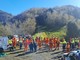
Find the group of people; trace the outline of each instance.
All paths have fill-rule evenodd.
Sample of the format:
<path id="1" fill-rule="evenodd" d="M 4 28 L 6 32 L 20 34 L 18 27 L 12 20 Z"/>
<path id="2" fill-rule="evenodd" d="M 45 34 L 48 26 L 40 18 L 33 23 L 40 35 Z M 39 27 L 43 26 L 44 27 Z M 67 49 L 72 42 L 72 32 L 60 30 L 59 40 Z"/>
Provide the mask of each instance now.
<path id="1" fill-rule="evenodd" d="M 40 50 L 41 49 L 43 48 L 44 45 L 50 51 L 53 50 L 53 47 L 55 50 L 59 50 L 60 47 L 60 44 L 62 46 L 63 52 L 67 52 L 67 53 L 78 48 L 79 49 L 80 48 L 80 40 L 78 38 L 70 38 L 68 41 L 65 40 L 65 38 L 61 39 L 57 37 L 48 38 L 47 36 L 46 38 L 42 39 L 40 37 L 37 37 L 34 39 L 30 37 L 27 37 L 27 38 L 25 37 L 24 39 L 23 37 L 20 36 L 19 38 L 19 41 L 16 40 L 16 38 L 14 37 L 12 39 L 8 40 L 8 43 L 10 48 L 10 51 L 16 48 L 17 45 L 20 47 L 21 50 L 24 45 L 24 51 L 27 51 L 29 49 L 32 53 L 33 51 L 37 51 L 38 49 Z M 11 47 L 10 46 L 11 46 Z"/>
<path id="2" fill-rule="evenodd" d="M 68 52 L 73 51 L 79 49 L 80 49 L 80 39 L 78 38 L 70 38 L 66 43 L 66 40 L 64 38 L 61 43 L 62 45 L 63 52 L 65 52 L 70 53 Z"/>
<path id="3" fill-rule="evenodd" d="M 28 37 L 24 37 L 24 38 L 20 36 L 18 41 L 15 37 L 14 37 L 8 40 L 8 46 L 10 51 L 12 51 L 16 49 L 18 46 L 20 50 L 21 49 L 24 48 L 24 51 L 28 51 L 26 50 L 30 49 L 30 52 L 37 51 L 37 45 L 35 41 Z"/>
<path id="4" fill-rule="evenodd" d="M 39 38 L 41 37 L 36 37 L 35 41 L 33 38 L 29 37 L 25 38 L 27 37 L 24 38 L 20 36 L 19 39 L 19 40 L 18 42 L 14 36 L 13 38 L 8 40 L 8 42 L 9 46 L 8 44 L 10 51 L 16 48 L 17 46 L 17 44 L 20 48 L 21 50 L 24 45 L 24 51 L 27 51 L 29 49 L 31 52 L 36 51 L 39 49 L 39 50 L 43 48 L 44 45 L 47 49 L 47 46 L 49 50 L 50 50 L 54 49 L 52 48 L 59 49 L 60 43 L 60 39 L 56 37 L 54 38 L 47 38 L 47 37 L 43 39 Z"/>
<path id="5" fill-rule="evenodd" d="M 41 50 L 41 52 L 43 48 L 44 48 L 49 51 L 52 51 L 53 49 L 57 50 L 61 49 L 62 46 L 62 51 L 68 53 L 71 51 L 73 51 L 77 49 L 77 50 L 80 49 L 80 39 L 78 38 L 70 38 L 70 39 L 66 41 L 65 38 L 59 39 L 61 38 L 55 37 L 50 38 L 46 37 L 43 39 L 40 38 L 42 37 L 36 37 L 34 40 L 33 38 L 28 36 L 29 37 L 22 37 L 21 35 L 17 41 L 16 37 L 12 37 L 12 38 L 8 40 L 8 46 L 10 51 L 16 50 L 17 47 L 19 47 L 19 49 L 24 49 L 25 52 L 29 51 L 32 52 L 36 52 L 37 50 Z M 4 51 L 2 50 L 4 49 L 0 48 L 0 53 Z"/>

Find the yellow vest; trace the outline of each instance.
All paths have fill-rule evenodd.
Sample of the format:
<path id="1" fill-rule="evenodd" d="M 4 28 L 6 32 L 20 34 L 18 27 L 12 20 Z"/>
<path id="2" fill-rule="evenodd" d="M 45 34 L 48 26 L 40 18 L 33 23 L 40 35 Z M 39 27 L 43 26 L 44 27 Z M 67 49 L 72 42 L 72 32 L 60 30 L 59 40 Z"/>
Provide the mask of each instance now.
<path id="1" fill-rule="evenodd" d="M 74 39 L 73 41 L 72 39 L 71 43 L 75 43 Z"/>
<path id="2" fill-rule="evenodd" d="M 65 44 L 68 42 L 64 41 L 60 43 Z"/>
<path id="3" fill-rule="evenodd" d="M 64 41 L 63 44 L 66 44 L 68 42 Z"/>
<path id="4" fill-rule="evenodd" d="M 8 44 L 12 44 L 12 40 L 8 40 Z"/>
<path id="5" fill-rule="evenodd" d="M 77 39 L 74 41 L 78 43 L 80 41 Z"/>

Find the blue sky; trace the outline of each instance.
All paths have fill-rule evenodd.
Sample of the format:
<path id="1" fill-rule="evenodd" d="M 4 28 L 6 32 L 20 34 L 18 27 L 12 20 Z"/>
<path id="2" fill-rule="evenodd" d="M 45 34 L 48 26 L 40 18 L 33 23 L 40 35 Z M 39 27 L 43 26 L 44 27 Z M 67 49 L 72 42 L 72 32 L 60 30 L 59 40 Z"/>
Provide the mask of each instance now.
<path id="1" fill-rule="evenodd" d="M 42 7 L 46 8 L 49 8 L 57 6 L 70 5 L 72 5 L 80 7 L 80 0 L 0 0 L 0 10 L 10 13 L 14 15 L 20 14 L 22 12 L 26 10 L 29 10 L 31 8 L 44 8 Z"/>

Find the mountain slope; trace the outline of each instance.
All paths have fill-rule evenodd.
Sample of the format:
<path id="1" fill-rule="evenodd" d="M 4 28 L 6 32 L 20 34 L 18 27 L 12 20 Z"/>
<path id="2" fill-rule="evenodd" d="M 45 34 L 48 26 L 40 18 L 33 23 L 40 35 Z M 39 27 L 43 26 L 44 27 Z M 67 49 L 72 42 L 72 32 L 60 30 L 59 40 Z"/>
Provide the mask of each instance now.
<path id="1" fill-rule="evenodd" d="M 9 22 L 9 21 L 13 16 L 11 14 L 4 12 L 0 10 L 0 21 L 3 25 L 4 24 L 7 22 Z"/>
<path id="2" fill-rule="evenodd" d="M 80 30 L 80 26 L 79 28 L 80 22 L 80 8 L 78 7 L 73 6 L 69 5 L 64 6 L 51 8 L 33 8 L 27 11 L 25 11 L 22 13 L 16 16 L 13 16 L 9 14 L 2 11 L 0 13 L 0 19 L 2 20 L 0 20 L 2 23 L 6 23 L 5 29 L 6 28 L 8 27 L 7 32 L 10 31 L 12 32 L 9 34 L 28 34 L 26 33 L 31 34 L 32 34 L 36 32 L 46 32 L 44 31 L 48 32 L 57 31 L 65 26 L 66 26 L 68 32 L 66 33 L 71 33 L 69 32 L 73 29 L 71 27 L 77 28 L 77 29 L 75 30 L 79 32 Z M 68 24 L 71 24 L 71 26 L 70 28 L 70 25 Z M 71 34 L 73 34 L 72 32 Z M 78 33 L 77 35 L 79 35 Z M 72 25 L 73 24 L 75 25 Z M 75 34 L 75 31 L 74 32 Z"/>

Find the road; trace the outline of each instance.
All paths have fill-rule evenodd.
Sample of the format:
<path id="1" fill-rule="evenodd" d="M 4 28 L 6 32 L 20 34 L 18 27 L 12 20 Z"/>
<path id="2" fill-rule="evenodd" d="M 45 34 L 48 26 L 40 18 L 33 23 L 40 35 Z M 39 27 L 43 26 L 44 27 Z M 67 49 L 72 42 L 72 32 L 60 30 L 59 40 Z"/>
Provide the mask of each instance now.
<path id="1" fill-rule="evenodd" d="M 44 50 L 43 52 L 43 50 L 39 50 L 36 52 L 31 53 L 28 51 L 29 52 L 24 52 L 23 49 L 21 50 L 17 50 L 13 52 L 9 52 L 7 53 L 8 55 L 4 57 L 1 57 L 0 60 L 59 60 L 62 53 L 60 48 L 60 50 L 54 50 L 53 48 L 53 51 L 48 51 Z"/>

